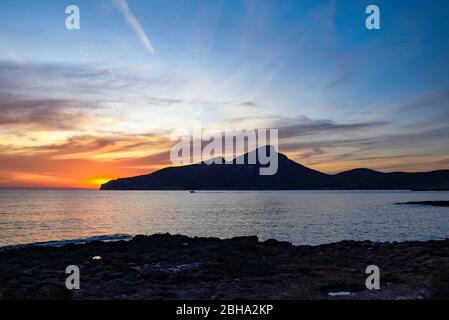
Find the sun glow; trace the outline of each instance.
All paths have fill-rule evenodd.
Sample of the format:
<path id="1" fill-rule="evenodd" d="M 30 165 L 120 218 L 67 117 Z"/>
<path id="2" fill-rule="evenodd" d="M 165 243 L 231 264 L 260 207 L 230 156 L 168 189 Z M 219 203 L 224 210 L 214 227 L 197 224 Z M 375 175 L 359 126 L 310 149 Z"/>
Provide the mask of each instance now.
<path id="1" fill-rule="evenodd" d="M 98 189 L 101 185 L 106 183 L 112 180 L 117 179 L 115 178 L 96 177 L 94 178 L 88 179 L 85 183 L 87 187 Z"/>

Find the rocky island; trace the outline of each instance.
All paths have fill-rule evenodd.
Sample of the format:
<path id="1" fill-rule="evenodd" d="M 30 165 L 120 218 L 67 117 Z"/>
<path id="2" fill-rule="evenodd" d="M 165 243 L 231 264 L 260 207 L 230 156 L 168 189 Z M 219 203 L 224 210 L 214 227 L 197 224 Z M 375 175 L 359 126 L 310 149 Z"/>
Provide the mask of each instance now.
<path id="1" fill-rule="evenodd" d="M 168 167 L 146 175 L 118 179 L 107 182 L 100 187 L 101 190 L 449 190 L 449 170 L 442 170 L 427 172 L 390 172 L 386 173 L 364 168 L 354 169 L 331 175 L 304 166 L 290 159 L 284 154 L 276 152 L 273 147 L 265 146 L 229 161 L 222 160 L 222 164 L 208 164 L 204 162 L 182 166 Z M 251 165 L 249 159 L 259 159 L 259 153 L 265 153 L 278 160 L 278 169 L 274 175 L 260 175 L 260 170 L 266 166 L 259 162 Z"/>

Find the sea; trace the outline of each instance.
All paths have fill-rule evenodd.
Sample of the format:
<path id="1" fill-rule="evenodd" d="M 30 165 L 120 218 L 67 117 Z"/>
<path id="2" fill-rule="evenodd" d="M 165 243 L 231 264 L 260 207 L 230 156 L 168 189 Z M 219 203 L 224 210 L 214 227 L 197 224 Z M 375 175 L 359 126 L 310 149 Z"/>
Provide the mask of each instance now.
<path id="1" fill-rule="evenodd" d="M 0 190 L 0 247 L 34 243 L 52 244 L 57 245 L 79 241 L 128 239 L 134 235 L 162 233 L 179 234 L 190 236 L 228 238 L 240 236 L 258 236 L 261 240 L 274 239 L 291 242 L 296 245 L 314 245 L 349 240 L 366 240 L 386 242 L 440 239 L 449 238 L 449 208 L 403 204 L 410 201 L 449 200 L 449 192 L 379 191 L 196 191 L 112 191 L 80 190 L 5 190 Z"/>

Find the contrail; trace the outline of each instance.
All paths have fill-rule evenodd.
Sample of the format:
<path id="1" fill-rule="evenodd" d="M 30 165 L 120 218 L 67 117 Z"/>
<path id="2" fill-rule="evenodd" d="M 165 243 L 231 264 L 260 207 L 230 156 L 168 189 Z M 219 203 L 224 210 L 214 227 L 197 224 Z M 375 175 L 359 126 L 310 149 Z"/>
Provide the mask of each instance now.
<path id="1" fill-rule="evenodd" d="M 127 0 L 114 0 L 115 4 L 124 16 L 127 23 L 137 36 L 141 42 L 152 55 L 155 51 L 150 41 L 138 20 L 132 12 L 128 5 Z"/>
<path id="2" fill-rule="evenodd" d="M 311 27 L 307 32 L 303 34 L 293 46 L 285 51 L 285 53 L 281 56 L 280 61 L 276 67 L 271 71 L 267 75 L 263 80 L 262 84 L 259 87 L 255 92 L 249 99 L 249 101 L 252 101 L 266 89 L 281 70 L 285 68 L 287 64 L 286 62 L 289 57 L 296 48 L 300 45 L 306 42 L 313 33 L 313 29 Z M 332 15 L 333 10 L 335 5 L 335 0 L 331 0 L 329 4 L 323 9 L 321 14 L 317 17 L 319 21 L 320 20 L 329 19 L 330 15 Z"/>

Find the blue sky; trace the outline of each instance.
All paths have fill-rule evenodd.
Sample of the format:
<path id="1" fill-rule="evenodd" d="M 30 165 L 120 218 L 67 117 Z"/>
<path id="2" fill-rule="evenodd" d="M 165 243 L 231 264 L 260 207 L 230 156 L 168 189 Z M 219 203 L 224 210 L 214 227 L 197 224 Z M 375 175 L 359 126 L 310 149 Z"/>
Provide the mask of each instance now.
<path id="1" fill-rule="evenodd" d="M 103 0 L 89 1 L 41 0 L 1 0 L 0 5 L 0 106 L 4 118 L 0 123 L 1 157 L 35 157 L 38 148 L 45 161 L 67 159 L 94 161 L 114 161 L 145 158 L 139 165 L 126 163 L 127 168 L 138 173 L 163 163 L 158 155 L 169 145 L 160 138 L 168 131 L 182 126 L 189 127 L 193 121 L 202 121 L 205 126 L 220 128 L 276 127 L 280 129 L 281 149 L 296 160 L 320 170 L 335 172 L 356 166 L 363 166 L 386 171 L 448 168 L 449 98 L 449 3 L 445 1 L 354 1 L 350 0 L 322 1 L 205 0 L 193 1 Z M 79 6 L 81 13 L 81 30 L 68 31 L 65 27 L 65 8 L 72 4 Z M 381 13 L 381 30 L 365 29 L 365 9 L 370 3 L 379 6 Z M 129 13 L 135 19 L 154 49 L 151 53 L 129 23 Z M 6 183 L 27 169 L 12 166 L 4 169 Z M 148 136 L 152 139 L 146 149 L 134 147 L 134 142 Z M 66 149 L 69 142 L 78 151 L 50 153 L 58 145 Z M 111 145 L 97 144 L 102 138 L 111 141 Z M 123 3 L 129 7 L 128 13 L 123 10 Z"/>

